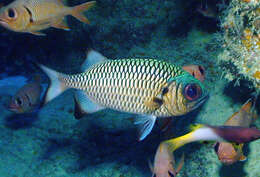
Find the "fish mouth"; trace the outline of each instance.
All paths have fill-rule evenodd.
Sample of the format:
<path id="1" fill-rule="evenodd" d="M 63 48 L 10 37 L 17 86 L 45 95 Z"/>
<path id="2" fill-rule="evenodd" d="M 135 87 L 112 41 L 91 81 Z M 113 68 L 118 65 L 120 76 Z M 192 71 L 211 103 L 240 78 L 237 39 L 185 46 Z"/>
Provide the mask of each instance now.
<path id="1" fill-rule="evenodd" d="M 8 24 L 6 21 L 0 18 L 0 24 L 3 26 L 7 26 Z"/>
<path id="2" fill-rule="evenodd" d="M 193 110 L 197 108 L 203 104 L 209 97 L 209 94 L 206 94 L 206 95 L 202 97 L 195 101 L 195 105 L 192 107 L 192 111 Z"/>
<path id="3" fill-rule="evenodd" d="M 0 25 L 1 25 L 6 28 L 9 28 L 9 25 L 7 21 L 0 18 Z"/>
<path id="4" fill-rule="evenodd" d="M 223 163 L 226 165 L 230 165 L 234 163 L 235 162 L 234 159 L 228 158 L 222 158 L 221 161 Z"/>
<path id="5" fill-rule="evenodd" d="M 9 111 L 16 112 L 17 112 L 18 108 L 16 105 L 9 104 L 11 105 L 6 105 L 6 107 Z"/>

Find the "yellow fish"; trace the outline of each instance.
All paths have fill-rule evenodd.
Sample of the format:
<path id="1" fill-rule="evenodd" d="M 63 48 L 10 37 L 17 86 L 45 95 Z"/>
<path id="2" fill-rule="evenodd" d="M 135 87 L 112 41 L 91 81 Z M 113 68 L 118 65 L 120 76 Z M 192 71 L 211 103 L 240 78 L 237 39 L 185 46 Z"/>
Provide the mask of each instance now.
<path id="1" fill-rule="evenodd" d="M 0 25 L 12 31 L 19 32 L 31 33 L 37 35 L 46 35 L 38 31 L 40 31 L 52 27 L 58 28 L 60 29 L 69 30 L 69 27 L 64 19 L 66 15 L 71 15 L 79 20 L 84 23 L 89 23 L 88 19 L 82 14 L 85 11 L 92 7 L 95 3 L 95 1 L 90 1 L 74 7 L 69 7 L 64 5 L 61 0 L 17 0 L 0 9 Z"/>

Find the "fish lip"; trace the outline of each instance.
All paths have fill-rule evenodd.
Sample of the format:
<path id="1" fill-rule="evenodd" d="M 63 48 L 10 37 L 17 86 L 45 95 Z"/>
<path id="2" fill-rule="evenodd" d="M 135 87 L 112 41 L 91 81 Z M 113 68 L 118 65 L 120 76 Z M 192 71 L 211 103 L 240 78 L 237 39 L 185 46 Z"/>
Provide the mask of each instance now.
<path id="1" fill-rule="evenodd" d="M 230 165 L 234 163 L 234 160 L 229 158 L 222 158 L 221 161 L 223 163 L 226 165 Z"/>
<path id="2" fill-rule="evenodd" d="M 202 97 L 197 100 L 196 101 L 195 106 L 193 106 L 192 110 L 196 109 L 197 108 L 203 104 L 209 97 L 209 94 L 206 94 L 206 95 Z"/>
<path id="3" fill-rule="evenodd" d="M 7 105 L 6 108 L 10 111 L 16 112 L 18 107 L 14 105 L 10 104 L 11 105 Z"/>
<path id="4" fill-rule="evenodd" d="M 7 21 L 4 20 L 0 18 L 0 24 L 5 27 L 9 26 L 8 25 Z"/>

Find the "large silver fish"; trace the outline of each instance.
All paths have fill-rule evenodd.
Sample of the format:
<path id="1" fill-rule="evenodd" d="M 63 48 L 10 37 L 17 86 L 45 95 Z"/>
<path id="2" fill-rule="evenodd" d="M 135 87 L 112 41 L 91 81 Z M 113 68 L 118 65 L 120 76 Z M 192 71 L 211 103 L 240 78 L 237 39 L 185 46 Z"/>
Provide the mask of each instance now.
<path id="1" fill-rule="evenodd" d="M 93 50 L 89 50 L 85 65 L 86 71 L 79 74 L 71 75 L 62 74 L 41 65 L 41 67 L 49 77 L 51 81 L 49 89 L 46 96 L 46 101 L 49 101 L 64 91 L 69 88 L 75 88 L 82 91 L 76 96 L 78 101 L 83 108 L 85 112 L 92 113 L 107 108 L 141 115 L 136 123 L 141 124 L 140 140 L 144 139 L 151 131 L 153 127 L 157 117 L 166 117 L 183 115 L 193 110 L 203 103 L 208 96 L 208 94 L 201 82 L 180 67 L 164 61 L 152 59 L 130 59 L 108 60 L 103 56 Z"/>

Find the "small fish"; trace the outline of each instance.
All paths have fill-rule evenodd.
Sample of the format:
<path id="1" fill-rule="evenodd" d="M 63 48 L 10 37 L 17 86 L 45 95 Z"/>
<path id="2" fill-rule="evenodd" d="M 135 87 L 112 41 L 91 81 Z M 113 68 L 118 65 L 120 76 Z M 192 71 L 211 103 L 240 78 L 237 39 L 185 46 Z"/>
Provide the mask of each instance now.
<path id="1" fill-rule="evenodd" d="M 235 145 L 231 143 L 223 142 L 217 142 L 214 147 L 215 151 L 217 154 L 219 159 L 223 164 L 228 165 L 232 164 L 238 161 L 242 161 L 246 160 L 246 155 L 245 157 L 242 150 L 243 144 Z M 249 99 L 241 108 L 238 112 L 234 113 L 225 123 L 224 125 L 231 126 L 236 126 L 249 127 L 257 117 L 254 107 L 255 107 L 255 100 L 257 99 Z"/>
<path id="2" fill-rule="evenodd" d="M 179 137 L 164 141 L 163 143 L 165 143 L 169 145 L 170 152 L 172 152 L 184 145 L 188 143 L 194 142 L 197 141 L 213 141 L 222 142 L 243 143 L 250 142 L 260 138 L 260 130 L 256 129 L 257 128 L 252 128 L 237 126 L 212 126 L 208 125 L 198 124 L 191 129 L 193 130 L 189 133 Z"/>
<path id="3" fill-rule="evenodd" d="M 199 65 L 189 65 L 181 67 L 186 71 L 190 73 L 192 75 L 197 79 L 201 81 L 202 83 L 205 79 L 205 68 L 203 66 Z"/>
<path id="4" fill-rule="evenodd" d="M 60 28 L 58 29 L 70 30 L 64 18 L 68 15 L 72 15 L 79 20 L 84 23 L 89 23 L 88 19 L 82 13 L 92 7 L 95 3 L 95 1 L 90 1 L 74 7 L 68 7 L 63 4 L 62 0 L 17 0 L 0 9 L 0 25 L 8 29 L 16 32 L 20 32 L 31 33 L 37 35 L 46 35 L 38 31 L 40 31 L 51 27 Z"/>
<path id="5" fill-rule="evenodd" d="M 166 117 L 183 115 L 195 109 L 203 103 L 208 97 L 208 93 L 202 83 L 180 67 L 160 60 L 150 59 L 129 59 L 109 60 L 97 52 L 92 50 L 88 52 L 87 61 L 84 63 L 85 71 L 79 74 L 71 75 L 62 74 L 41 65 L 42 70 L 49 76 L 51 83 L 46 97 L 46 101 L 50 101 L 65 90 L 69 88 L 77 88 L 77 97 L 76 101 L 81 108 L 87 113 L 92 113 L 103 109 L 108 108 L 124 112 L 133 113 L 140 115 L 136 123 L 141 125 L 140 140 L 142 140 L 151 132 L 157 117 Z"/>
<path id="6" fill-rule="evenodd" d="M 7 107 L 7 109 L 13 112 L 18 113 L 24 113 L 33 112 L 40 104 L 40 99 L 42 92 L 43 89 L 41 85 L 41 79 L 39 75 L 36 75 L 31 82 L 30 82 L 26 84 L 18 90 L 16 94 L 12 97 L 10 102 Z"/>
<path id="7" fill-rule="evenodd" d="M 182 157 L 176 169 L 174 168 L 176 167 L 175 160 L 173 155 L 174 154 L 170 152 L 167 145 L 165 144 L 160 144 L 156 152 L 155 158 L 154 161 L 154 165 L 153 167 L 150 163 L 150 168 L 153 174 L 152 177 L 176 177 L 179 172 L 184 164 L 184 155 L 182 155 Z"/>

